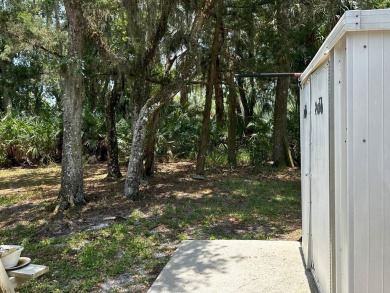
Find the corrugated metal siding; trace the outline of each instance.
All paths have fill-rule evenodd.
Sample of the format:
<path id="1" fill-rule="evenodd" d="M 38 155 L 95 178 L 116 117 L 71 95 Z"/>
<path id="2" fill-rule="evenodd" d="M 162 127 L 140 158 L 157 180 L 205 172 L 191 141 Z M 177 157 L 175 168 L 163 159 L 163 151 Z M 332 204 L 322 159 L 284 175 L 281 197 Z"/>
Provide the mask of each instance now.
<path id="1" fill-rule="evenodd" d="M 384 232 L 383 243 L 383 277 L 384 275 L 383 285 L 384 291 L 390 291 L 390 269 L 390 81 L 390 54 L 386 53 L 390 51 L 390 32 L 386 31 L 383 36 L 384 38 L 384 62 L 383 79 L 384 83 L 383 88 L 383 111 L 384 115 L 383 120 L 383 142 L 384 146 L 383 151 L 383 185 L 383 208 L 384 224 L 383 228 Z"/>
<path id="2" fill-rule="evenodd" d="M 384 281 L 383 279 L 384 288 L 383 292 L 390 292 L 390 218 L 390 53 L 390 32 L 384 32 L 384 66 L 383 79 L 384 83 L 383 88 L 383 145 L 383 175 L 384 181 L 382 182 L 383 190 L 383 210 L 384 222 L 383 229 L 384 233 L 383 242 L 383 271 Z"/>
<path id="3" fill-rule="evenodd" d="M 386 273 L 390 273 L 387 267 L 389 258 L 386 254 L 386 239 L 390 231 L 388 213 L 389 206 L 386 201 L 390 194 L 386 186 L 389 176 L 386 177 L 386 150 L 390 149 L 390 144 L 386 141 L 386 135 L 390 130 L 385 113 L 386 101 L 390 95 L 389 85 L 390 79 L 390 59 L 386 53 L 390 51 L 390 36 L 388 32 L 356 32 L 347 35 L 347 45 L 342 39 L 335 48 L 335 104 L 335 149 L 336 245 L 336 278 L 337 292 L 386 292 L 390 290 L 385 284 L 387 282 Z M 345 109 L 348 98 L 348 110 Z M 346 181 L 349 187 L 346 191 Z"/>
<path id="4" fill-rule="evenodd" d="M 383 88 L 384 82 L 383 78 L 384 68 L 384 46 L 383 32 L 369 32 L 367 37 L 368 61 L 368 98 L 368 138 L 367 142 L 368 148 L 368 185 L 369 191 L 368 195 L 369 205 L 369 244 L 368 252 L 369 256 L 368 273 L 368 287 L 367 291 L 374 292 L 383 292 L 383 283 L 384 279 L 383 272 L 383 256 L 381 252 L 383 251 L 384 221 L 383 198 L 383 148 L 384 150 L 383 139 L 384 122 L 383 103 L 384 99 L 383 92 Z"/>
<path id="5" fill-rule="evenodd" d="M 388 56 L 390 51 L 390 32 L 373 31 L 369 32 L 355 32 L 347 35 L 348 77 L 347 89 L 348 95 L 348 171 L 347 175 L 349 204 L 349 217 L 345 219 L 351 226 L 353 238 L 348 240 L 349 250 L 354 253 L 349 258 L 350 276 L 350 284 L 348 292 L 390 292 L 390 285 L 388 279 L 390 275 L 389 265 L 390 255 L 389 243 L 390 233 L 389 203 L 390 191 L 388 185 L 390 168 L 388 156 L 389 156 L 390 143 L 388 136 L 390 132 L 389 113 L 386 109 L 390 98 L 390 60 Z"/>
<path id="6" fill-rule="evenodd" d="M 347 37 L 347 55 L 350 57 L 348 61 L 348 72 L 352 75 L 351 79 L 352 83 L 348 85 L 348 93 L 352 102 L 352 108 L 348 109 L 350 114 L 349 124 L 352 124 L 351 134 L 353 138 L 349 140 L 348 149 L 349 153 L 348 167 L 351 172 L 349 184 L 349 191 L 353 199 L 353 206 L 354 254 L 354 288 L 362 292 L 366 292 L 368 283 L 368 272 L 369 256 L 368 252 L 369 244 L 369 213 L 368 150 L 368 120 L 368 59 L 367 40 L 367 33 L 363 32 L 357 32 Z"/>
<path id="7" fill-rule="evenodd" d="M 329 293 L 333 287 L 338 292 L 390 292 L 390 33 L 388 25 L 390 21 L 390 10 L 384 11 L 372 11 L 350 12 L 337 27 L 331 38 L 325 42 L 303 76 L 303 83 L 310 83 L 312 111 L 311 116 L 311 183 L 311 214 L 309 218 L 312 234 L 308 246 L 308 256 L 312 255 L 313 270 L 319 281 L 322 290 Z M 314 104 L 325 89 L 327 74 L 322 75 L 326 66 L 321 65 L 327 56 L 331 56 L 329 61 L 332 69 L 330 84 L 332 107 L 331 115 L 324 111 L 324 118 L 329 120 L 330 129 L 323 127 L 322 117 L 314 114 Z M 356 12 L 356 23 L 351 22 L 351 26 L 357 25 L 356 31 L 343 31 L 343 24 L 348 30 L 349 18 Z M 333 199 L 334 192 L 334 213 L 330 210 L 329 198 Z M 329 222 L 335 225 L 334 230 L 329 228 Z M 329 215 L 334 216 L 336 220 L 330 221 Z M 303 89 L 304 103 L 307 94 Z M 329 257 L 332 251 L 333 264 Z M 308 216 L 304 216 L 303 221 L 307 221 Z M 328 169 L 330 159 L 332 168 Z M 328 142 L 332 143 L 327 150 Z M 324 106 L 328 104 L 324 99 Z M 306 130 L 303 135 L 308 135 Z M 303 223 L 303 227 L 309 226 Z"/>
<path id="8" fill-rule="evenodd" d="M 348 266 L 349 244 L 348 200 L 347 193 L 347 106 L 346 83 L 346 49 L 345 38 L 343 38 L 334 49 L 334 90 L 334 120 L 334 139 L 335 145 L 333 146 L 335 155 L 335 238 L 335 262 L 336 292 L 349 292 L 348 287 Z"/>
<path id="9" fill-rule="evenodd" d="M 328 107 L 329 101 L 329 95 L 328 91 L 329 87 L 329 64 L 326 63 L 311 75 L 311 81 L 311 171 L 311 209 L 311 229 L 312 237 L 311 241 L 312 245 L 312 264 L 314 272 L 320 283 L 321 289 L 325 292 L 330 292 L 330 254 L 329 199 L 329 111 Z"/>

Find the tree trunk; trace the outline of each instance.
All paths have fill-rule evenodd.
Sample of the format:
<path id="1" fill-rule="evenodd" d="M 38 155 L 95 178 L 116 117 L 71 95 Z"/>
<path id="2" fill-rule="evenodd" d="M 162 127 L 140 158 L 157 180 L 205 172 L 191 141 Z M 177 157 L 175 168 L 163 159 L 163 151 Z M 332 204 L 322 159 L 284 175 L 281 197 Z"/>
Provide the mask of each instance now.
<path id="1" fill-rule="evenodd" d="M 188 104 L 189 86 L 185 84 L 181 90 L 180 95 L 180 104 L 183 111 L 187 110 Z"/>
<path id="2" fill-rule="evenodd" d="M 228 85 L 229 89 L 228 100 L 229 105 L 228 112 L 228 136 L 227 140 L 228 154 L 228 160 L 230 167 L 236 167 L 237 164 L 236 153 L 236 105 L 237 97 L 236 90 L 234 86 L 234 82 L 233 75 L 228 76 Z"/>
<path id="3" fill-rule="evenodd" d="M 118 158 L 118 144 L 116 126 L 116 121 L 115 116 L 118 103 L 120 95 L 123 90 L 122 82 L 122 78 L 118 77 L 115 81 L 113 88 L 106 102 L 105 111 L 105 115 L 107 134 L 107 142 L 108 164 L 108 172 L 106 178 L 108 180 L 114 180 L 122 177 L 120 170 Z"/>
<path id="4" fill-rule="evenodd" d="M 158 123 L 159 121 L 161 108 L 159 108 L 153 115 L 151 122 L 150 122 L 148 134 L 146 150 L 146 158 L 145 162 L 144 171 L 146 176 L 151 176 L 155 173 L 154 172 L 155 150 L 156 138 Z"/>
<path id="5" fill-rule="evenodd" d="M 8 116 L 12 111 L 12 102 L 8 92 L 8 88 L 5 86 L 3 90 L 3 107 L 4 111 Z"/>
<path id="6" fill-rule="evenodd" d="M 82 120 L 82 91 L 83 87 L 82 62 L 83 38 L 83 27 L 84 25 L 82 11 L 79 1 L 73 0 L 65 0 L 64 2 L 68 23 L 68 56 L 69 62 L 66 69 L 64 87 L 65 93 L 63 101 L 63 139 L 62 162 L 61 187 L 60 196 L 60 211 L 76 204 L 85 204 L 83 186 L 83 171 L 81 130 Z"/>
<path id="7" fill-rule="evenodd" d="M 125 197 L 131 198 L 133 200 L 140 200 L 139 192 L 139 188 L 142 169 L 142 160 L 144 155 L 145 133 L 145 129 L 150 116 L 154 114 L 160 106 L 160 103 L 152 106 L 146 103 L 141 109 L 133 131 L 132 145 L 126 177 L 124 193 Z"/>
<path id="8" fill-rule="evenodd" d="M 217 60 L 216 77 L 214 81 L 215 97 L 216 118 L 217 127 L 218 131 L 222 131 L 223 126 L 224 122 L 224 105 L 222 83 L 222 79 L 219 72 L 218 73 L 219 63 Z"/>
<path id="9" fill-rule="evenodd" d="M 134 143 L 134 136 L 136 136 L 135 131 L 136 133 L 137 122 L 140 117 L 140 112 L 146 102 L 149 95 L 149 88 L 146 82 L 146 68 L 138 68 L 139 76 L 136 77 L 134 81 L 133 88 L 134 89 L 132 97 L 132 118 L 131 116 L 132 122 L 132 136 L 133 136 L 132 140 Z M 142 155 L 141 160 L 138 160 L 139 166 L 133 170 L 137 170 L 139 178 L 139 182 L 144 172 L 143 167 L 144 167 L 143 163 L 144 153 L 142 150 Z M 145 130 L 143 130 L 143 138 L 145 135 Z M 132 146 L 133 149 L 133 143 Z M 144 146 L 144 141 L 143 144 Z"/>
<path id="10" fill-rule="evenodd" d="M 129 160 L 128 169 L 126 177 L 124 194 L 125 196 L 134 200 L 139 200 L 139 188 L 141 177 L 141 170 L 142 160 L 144 153 L 145 129 L 143 124 L 142 126 L 142 116 L 139 116 L 139 120 L 137 122 L 137 127 L 134 128 L 133 133 L 131 152 Z"/>
<path id="11" fill-rule="evenodd" d="M 208 79 L 206 87 L 205 103 L 204 107 L 203 118 L 198 154 L 197 156 L 196 173 L 198 175 L 204 176 L 205 171 L 206 155 L 209 141 L 210 131 L 210 117 L 212 100 L 213 88 L 216 78 L 216 66 L 220 44 L 221 30 L 220 18 L 218 17 L 215 23 L 214 36 L 210 54 L 210 60 L 208 74 Z"/>
<path id="12" fill-rule="evenodd" d="M 285 167 L 288 163 L 288 153 L 285 148 L 287 137 L 287 110 L 288 94 L 290 82 L 290 78 L 279 77 L 277 81 L 274 114 L 273 137 L 273 155 L 274 165 L 278 167 Z M 286 31 L 288 31 L 290 27 L 289 21 L 287 16 L 290 3 L 280 0 L 277 1 L 276 14 L 276 21 L 279 37 L 284 38 Z M 291 68 L 288 52 L 281 48 L 279 52 L 277 52 L 276 57 L 277 66 L 278 70 L 288 72 Z M 284 47 L 288 47 L 287 43 Z"/>
<path id="13" fill-rule="evenodd" d="M 8 61 L 6 66 L 5 61 L 0 60 L 0 73 L 2 76 L 4 80 L 2 95 L 2 108 L 5 114 L 7 115 L 11 113 L 12 111 L 12 103 L 11 98 L 9 94 L 8 85 L 7 87 L 6 81 L 8 73 L 7 71 L 7 67 L 5 67 L 9 64 Z"/>
<path id="14" fill-rule="evenodd" d="M 208 145 L 210 133 L 210 121 L 211 121 L 210 117 L 212 101 L 212 88 L 213 90 L 212 79 L 213 69 L 210 69 L 209 72 L 208 84 L 206 88 L 205 103 L 204 107 L 201 134 L 200 138 L 198 156 L 197 154 L 196 174 L 203 176 L 205 172 L 205 168 L 206 156 Z M 210 65 L 210 68 L 215 67 L 212 65 Z"/>
<path id="15" fill-rule="evenodd" d="M 140 171 L 143 155 L 143 151 L 145 139 L 145 127 L 148 121 L 155 111 L 167 101 L 173 98 L 188 80 L 195 75 L 194 67 L 194 63 L 197 52 L 192 49 L 187 51 L 182 63 L 178 64 L 178 70 L 182 73 L 172 81 L 161 86 L 159 92 L 153 96 L 148 98 L 144 106 L 142 107 L 135 125 L 133 133 L 132 144 L 125 184 L 124 193 L 125 196 L 134 200 L 139 199 Z M 213 6 L 213 1 L 207 0 L 202 2 L 202 7 L 199 14 L 195 16 L 193 27 L 189 40 L 198 40 L 199 35 L 204 22 Z M 156 36 L 152 43 L 152 47 L 157 47 L 157 43 L 162 37 L 163 28 L 156 32 Z M 153 50 L 148 50 L 149 52 L 144 58 L 146 63 L 151 62 L 154 55 Z M 190 47 L 199 45 L 197 43 L 192 41 Z"/>
<path id="16" fill-rule="evenodd" d="M 285 150 L 285 140 L 287 136 L 287 106 L 288 92 L 290 80 L 289 78 L 279 77 L 277 81 L 274 114 L 273 139 L 273 153 L 274 165 L 278 167 L 286 166 L 287 162 L 287 154 Z"/>
<path id="17" fill-rule="evenodd" d="M 248 101 L 244 87 L 244 83 L 242 78 L 241 80 L 240 77 L 237 82 L 238 84 L 239 94 L 243 112 L 243 120 L 245 127 L 249 124 L 252 118 L 250 114 L 249 104 Z"/>
<path id="18" fill-rule="evenodd" d="M 133 83 L 133 90 L 131 99 L 132 113 L 131 121 L 132 123 L 132 132 L 134 132 L 136 123 L 141 109 L 144 105 L 148 96 L 146 82 L 146 74 L 145 69 L 139 68 L 135 71 L 137 71 L 139 75 L 136 77 Z"/>

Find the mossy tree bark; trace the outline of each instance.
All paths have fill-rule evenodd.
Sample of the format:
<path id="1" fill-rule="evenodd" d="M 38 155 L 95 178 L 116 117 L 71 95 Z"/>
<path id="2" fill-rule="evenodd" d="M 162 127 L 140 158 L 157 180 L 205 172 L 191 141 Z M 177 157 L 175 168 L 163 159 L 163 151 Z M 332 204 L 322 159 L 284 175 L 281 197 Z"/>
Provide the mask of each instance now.
<path id="1" fill-rule="evenodd" d="M 83 79 L 82 69 L 83 37 L 83 31 L 84 23 L 83 14 L 80 2 L 75 0 L 65 0 L 64 2 L 68 23 L 68 61 L 65 71 L 63 107 L 63 137 L 62 160 L 61 185 L 60 196 L 60 209 L 62 210 L 78 204 L 85 204 L 83 185 L 82 141 L 81 136 L 82 114 L 82 107 L 83 103 L 82 99 Z"/>

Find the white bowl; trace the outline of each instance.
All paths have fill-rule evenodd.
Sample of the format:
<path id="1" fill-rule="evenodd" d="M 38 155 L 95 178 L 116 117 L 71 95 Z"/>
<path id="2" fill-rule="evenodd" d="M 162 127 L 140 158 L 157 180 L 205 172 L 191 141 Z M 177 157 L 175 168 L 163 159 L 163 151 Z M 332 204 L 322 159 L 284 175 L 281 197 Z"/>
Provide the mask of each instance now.
<path id="1" fill-rule="evenodd" d="M 12 252 L 12 253 L 0 258 L 1 261 L 5 269 L 15 267 L 18 263 L 21 253 L 23 249 L 23 246 L 19 245 L 1 245 L 1 248 L 5 249 L 16 248 L 16 251 Z"/>

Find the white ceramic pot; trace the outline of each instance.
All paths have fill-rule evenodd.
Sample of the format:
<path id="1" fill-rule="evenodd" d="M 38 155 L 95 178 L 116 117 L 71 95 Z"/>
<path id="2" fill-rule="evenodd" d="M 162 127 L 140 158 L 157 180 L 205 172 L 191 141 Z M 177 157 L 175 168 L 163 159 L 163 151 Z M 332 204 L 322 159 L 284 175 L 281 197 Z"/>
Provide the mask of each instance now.
<path id="1" fill-rule="evenodd" d="M 17 265 L 22 251 L 23 250 L 23 246 L 19 245 L 1 245 L 1 248 L 6 250 L 12 248 L 16 248 L 16 251 L 12 252 L 12 253 L 0 258 L 1 261 L 3 265 L 6 269 L 14 267 Z"/>

